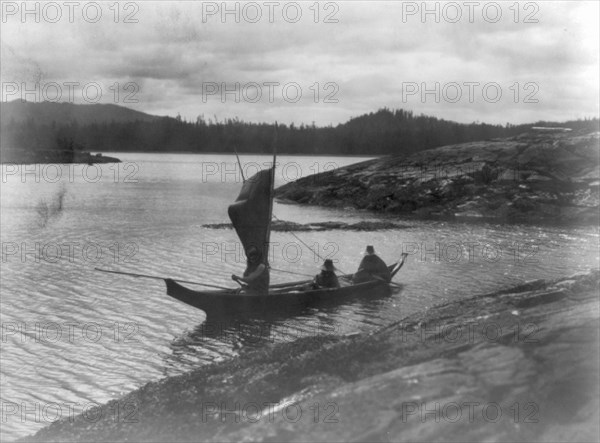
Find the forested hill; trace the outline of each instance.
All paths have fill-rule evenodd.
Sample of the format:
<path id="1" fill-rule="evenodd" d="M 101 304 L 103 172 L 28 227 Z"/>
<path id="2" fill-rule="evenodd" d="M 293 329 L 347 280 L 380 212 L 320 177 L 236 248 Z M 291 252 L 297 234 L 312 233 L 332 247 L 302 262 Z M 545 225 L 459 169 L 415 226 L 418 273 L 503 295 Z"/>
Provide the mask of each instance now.
<path id="1" fill-rule="evenodd" d="M 11 119 L 16 123 L 22 123 L 32 120 L 38 125 L 53 124 L 62 125 L 76 122 L 81 125 L 85 125 L 93 123 L 112 122 L 154 121 L 161 118 L 125 107 L 112 104 L 93 104 L 79 105 L 65 102 L 61 103 L 47 102 L 36 103 L 19 100 L 0 103 L 0 116 L 3 123 L 9 123 Z"/>
<path id="2" fill-rule="evenodd" d="M 48 103 L 24 103 L 16 102 L 3 103 L 0 124 L 0 142 L 3 150 L 37 150 L 60 149 L 70 142 L 77 148 L 92 151 L 200 152 L 230 152 L 265 153 L 272 152 L 275 130 L 273 124 L 244 122 L 237 119 L 228 119 L 224 121 L 206 120 L 200 116 L 194 123 L 177 118 L 153 116 L 116 105 L 83 105 Z M 352 119 L 336 126 L 279 125 L 277 133 L 277 149 L 279 153 L 310 154 L 361 155 L 410 153 L 439 146 L 515 135 L 526 131 L 533 125 L 559 126 L 589 130 L 598 128 L 598 118 L 566 122 L 538 122 L 526 125 L 491 125 L 483 123 L 463 124 L 423 115 L 416 115 L 404 109 L 392 110 L 385 108 Z"/>

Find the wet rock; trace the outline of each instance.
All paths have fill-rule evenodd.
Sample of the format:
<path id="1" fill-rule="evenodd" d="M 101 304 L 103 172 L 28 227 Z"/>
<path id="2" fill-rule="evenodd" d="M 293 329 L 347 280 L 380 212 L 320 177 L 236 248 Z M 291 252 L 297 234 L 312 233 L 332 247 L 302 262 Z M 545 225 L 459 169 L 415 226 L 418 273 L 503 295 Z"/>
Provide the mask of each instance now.
<path id="1" fill-rule="evenodd" d="M 598 223 L 600 203 L 599 132 L 588 134 L 556 133 L 530 133 L 511 138 L 452 145 L 419 152 L 408 157 L 400 156 L 377 159 L 301 179 L 276 189 L 276 197 L 289 202 L 356 208 L 388 213 L 427 217 L 436 216 L 493 219 L 506 222 Z"/>
<path id="2" fill-rule="evenodd" d="M 50 425 L 25 441 L 424 441 L 597 441 L 599 434 L 599 306 L 600 272 L 595 271 L 550 281 L 538 280 L 491 294 L 439 305 L 368 334 L 312 337 L 242 352 L 238 358 L 204 367 L 190 373 L 149 384 L 102 408 L 103 418 L 92 423 L 81 416 Z M 136 408 L 135 421 L 113 420 L 115 407 L 133 403 Z M 272 405 L 245 415 L 242 406 L 235 410 L 235 405 Z"/>

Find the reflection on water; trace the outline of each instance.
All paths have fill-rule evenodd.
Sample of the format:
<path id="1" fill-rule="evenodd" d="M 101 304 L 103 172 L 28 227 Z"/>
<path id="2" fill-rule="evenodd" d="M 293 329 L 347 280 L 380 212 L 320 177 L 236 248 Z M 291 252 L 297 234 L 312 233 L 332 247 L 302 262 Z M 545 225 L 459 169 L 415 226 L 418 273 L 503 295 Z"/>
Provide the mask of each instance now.
<path id="1" fill-rule="evenodd" d="M 239 350 L 260 347 L 270 344 L 288 342 L 301 338 L 355 333 L 360 330 L 350 331 L 339 324 L 340 316 L 347 315 L 341 305 L 308 309 L 303 315 L 292 318 L 282 318 L 216 319 L 207 319 L 171 342 L 172 353 L 165 356 L 165 364 L 170 368 L 188 368 L 191 363 L 209 363 L 237 355 Z M 377 313 L 385 306 L 384 297 L 370 300 L 362 298 L 353 301 L 350 305 L 354 314 L 362 317 L 364 324 L 381 325 L 382 323 L 372 320 L 377 318 Z"/>
<path id="2" fill-rule="evenodd" d="M 227 206 L 238 195 L 241 177 L 235 173 L 235 156 L 123 154 L 121 165 L 64 165 L 58 181 L 50 170 L 2 176 L 1 205 L 2 277 L 1 281 L 2 365 L 0 369 L 2 400 L 34 409 L 49 404 L 105 402 L 151 381 L 238 354 L 240 350 L 307 336 L 365 333 L 432 305 L 540 278 L 553 278 L 598 267 L 597 230 L 436 222 L 406 222 L 403 229 L 372 232 L 330 231 L 297 234 L 323 257 L 330 257 L 343 272 L 355 271 L 366 244 L 372 244 L 388 264 L 398 259 L 403 251 L 411 254 L 396 279 L 404 284 L 404 289 L 388 297 L 308 312 L 292 319 L 252 320 L 230 324 L 205 322 L 205 314 L 166 296 L 163 282 L 95 272 L 95 267 L 226 285 L 231 285 L 230 275 L 244 269 L 244 261 L 234 231 L 202 228 L 202 224 L 227 222 Z M 274 268 L 309 275 L 317 274 L 322 260 L 286 232 L 274 232 L 271 262 Z M 351 210 L 274 204 L 276 217 L 300 223 L 335 220 L 351 223 L 371 219 L 374 215 Z M 277 184 L 335 165 L 349 164 L 359 159 L 281 157 Z M 33 433 L 49 421 L 42 417 L 27 416 L 23 422 L 18 414 L 3 422 L 1 438 L 10 439 Z M 242 157 L 247 173 L 270 160 L 267 156 Z M 285 273 L 272 273 L 274 283 L 298 278 Z"/>

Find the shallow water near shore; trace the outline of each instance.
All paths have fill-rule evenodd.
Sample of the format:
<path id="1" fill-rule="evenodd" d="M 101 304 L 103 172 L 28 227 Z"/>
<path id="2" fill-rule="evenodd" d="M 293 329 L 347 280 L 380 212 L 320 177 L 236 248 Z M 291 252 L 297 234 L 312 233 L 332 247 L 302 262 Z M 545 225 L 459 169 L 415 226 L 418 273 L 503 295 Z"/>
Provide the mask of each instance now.
<path id="1" fill-rule="evenodd" d="M 229 275 L 243 271 L 245 261 L 233 230 L 203 228 L 202 224 L 227 222 L 227 207 L 238 195 L 241 181 L 234 156 L 176 154 L 119 154 L 124 163 L 117 165 L 64 165 L 57 169 L 28 167 L 29 174 L 3 168 L 1 199 L 2 282 L 1 289 L 2 354 L 1 381 L 3 406 L 9 402 L 29 411 L 23 419 L 21 411 L 3 420 L 1 439 L 14 439 L 34 432 L 56 418 L 66 418 L 71 410 L 80 414 L 91 403 L 103 403 L 151 381 L 236 355 L 241 348 L 320 334 L 350 334 L 373 330 L 439 303 L 495 291 L 533 279 L 554 278 L 598 267 L 598 229 L 457 223 L 409 220 L 402 229 L 371 232 L 327 231 L 296 234 L 322 257 L 331 257 L 342 272 L 354 271 L 367 244 L 374 245 L 379 255 L 390 264 L 404 252 L 411 254 L 396 280 L 405 287 L 386 299 L 361 302 L 267 325 L 257 320 L 240 325 L 206 324 L 203 312 L 166 297 L 163 282 L 95 272 L 94 267 L 233 286 Z M 310 275 L 317 273 L 322 260 L 287 232 L 273 232 L 271 265 L 278 270 Z M 348 223 L 376 219 L 375 215 L 348 210 L 275 204 L 274 212 L 279 219 L 301 223 L 338 220 Z M 276 185 L 337 166 L 361 161 L 356 158 L 281 157 Z M 270 156 L 242 156 L 246 177 L 270 161 Z M 272 272 L 272 282 L 303 278 L 282 272 Z"/>

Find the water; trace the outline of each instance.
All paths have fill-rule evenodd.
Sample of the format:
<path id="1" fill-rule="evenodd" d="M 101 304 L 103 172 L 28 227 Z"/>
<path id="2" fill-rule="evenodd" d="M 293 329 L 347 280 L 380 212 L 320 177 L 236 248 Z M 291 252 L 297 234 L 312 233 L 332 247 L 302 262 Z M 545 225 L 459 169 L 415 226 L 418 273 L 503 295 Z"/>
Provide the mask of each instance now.
<path id="1" fill-rule="evenodd" d="M 592 228 L 560 228 L 438 222 L 401 221 L 402 229 L 373 232 L 336 231 L 297 234 L 323 256 L 332 257 L 341 271 L 354 272 L 366 244 L 374 245 L 379 255 L 390 264 L 404 251 L 412 253 L 397 278 L 405 288 L 388 299 L 361 302 L 271 324 L 254 321 L 241 325 L 205 325 L 204 313 L 165 296 L 164 282 L 96 272 L 96 267 L 232 286 L 230 275 L 244 271 L 243 257 L 233 230 L 207 229 L 202 224 L 227 222 L 226 206 L 236 198 L 241 182 L 235 157 L 216 155 L 119 154 L 124 164 L 89 166 L 81 165 L 10 167 L 3 164 L 1 196 L 2 277 L 1 281 L 2 363 L 0 370 L 3 414 L 1 439 L 14 439 L 34 432 L 55 419 L 87 411 L 93 404 L 106 402 L 153 380 L 191 370 L 203 364 L 236 355 L 240 348 L 317 334 L 362 332 L 372 330 L 438 303 L 496 290 L 531 279 L 559 277 L 598 267 L 598 231 Z M 274 231 L 271 264 L 275 268 L 314 276 L 322 260 L 287 233 Z M 352 210 L 275 204 L 274 211 L 278 218 L 301 223 L 336 220 L 351 222 L 374 219 L 373 215 Z M 277 186 L 300 176 L 362 160 L 355 158 L 311 157 L 280 157 Z M 248 176 L 271 159 L 265 156 L 242 156 L 245 171 Z M 272 273 L 273 283 L 300 278 L 289 274 Z"/>

